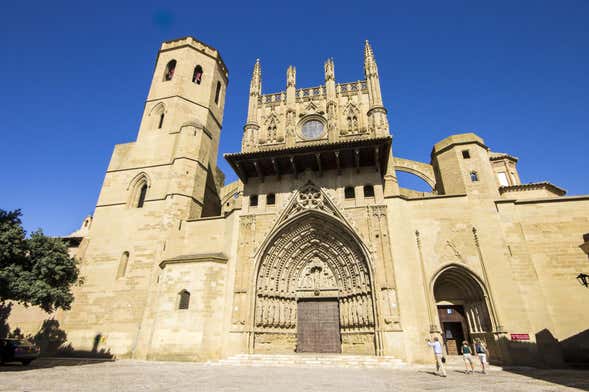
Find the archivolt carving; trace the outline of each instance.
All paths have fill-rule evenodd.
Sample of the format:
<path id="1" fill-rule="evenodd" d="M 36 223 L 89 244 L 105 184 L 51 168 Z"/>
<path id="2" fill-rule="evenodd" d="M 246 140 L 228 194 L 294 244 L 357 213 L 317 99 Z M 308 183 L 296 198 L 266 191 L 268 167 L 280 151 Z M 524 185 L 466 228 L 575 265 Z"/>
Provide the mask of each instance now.
<path id="1" fill-rule="evenodd" d="M 255 326 L 259 329 L 293 329 L 296 325 L 296 300 L 306 291 L 317 295 L 323 292 L 328 292 L 339 297 L 341 328 L 351 330 L 362 330 L 374 328 L 374 318 L 369 268 L 363 253 L 355 238 L 331 214 L 327 215 L 321 212 L 302 213 L 298 218 L 290 219 L 274 238 L 263 254 L 257 277 L 256 290 Z M 293 211 L 323 211 L 326 207 L 323 194 L 310 183 L 307 188 L 302 189 L 297 198 Z"/>

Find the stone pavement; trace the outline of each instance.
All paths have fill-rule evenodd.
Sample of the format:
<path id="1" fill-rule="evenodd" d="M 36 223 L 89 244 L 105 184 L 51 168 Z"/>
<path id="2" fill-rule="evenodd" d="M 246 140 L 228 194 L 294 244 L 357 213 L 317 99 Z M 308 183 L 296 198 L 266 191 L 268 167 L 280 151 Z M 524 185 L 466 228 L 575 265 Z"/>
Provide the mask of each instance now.
<path id="1" fill-rule="evenodd" d="M 186 391 L 207 392 L 211 391 L 270 392 L 327 392 L 336 391 L 340 392 L 429 391 L 433 390 L 454 391 L 518 391 L 533 392 L 589 390 L 589 371 L 522 369 L 509 371 L 493 370 L 487 375 L 478 374 L 466 375 L 457 366 L 449 370 L 447 379 L 432 375 L 430 367 L 418 366 L 409 366 L 399 369 L 369 369 L 332 367 L 320 368 L 288 367 L 211 366 L 203 363 L 138 361 L 134 360 L 102 361 L 46 358 L 32 363 L 28 368 L 13 364 L 0 366 L 0 391 L 64 391 Z"/>

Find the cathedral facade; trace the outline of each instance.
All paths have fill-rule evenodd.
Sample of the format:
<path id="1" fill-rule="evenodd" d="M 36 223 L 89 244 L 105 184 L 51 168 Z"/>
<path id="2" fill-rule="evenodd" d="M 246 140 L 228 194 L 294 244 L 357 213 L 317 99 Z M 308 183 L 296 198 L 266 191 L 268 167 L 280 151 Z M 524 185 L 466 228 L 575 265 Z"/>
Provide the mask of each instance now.
<path id="1" fill-rule="evenodd" d="M 287 68 L 285 91 L 263 94 L 261 62 L 254 63 L 241 151 L 224 156 L 240 179 L 227 185 L 217 164 L 229 72 L 217 50 L 189 36 L 161 44 L 136 141 L 115 146 L 94 213 L 70 239 L 72 253 L 79 259 L 84 284 L 76 289 L 72 310 L 54 315 L 74 349 L 104 349 L 118 357 L 203 361 L 243 353 L 332 353 L 394 356 L 408 362 L 430 361 L 432 353 L 423 340 L 433 334 L 442 337 L 448 355 L 455 354 L 463 340 L 484 339 L 495 363 L 555 364 L 588 359 L 589 291 L 575 280 L 589 262 L 589 196 L 565 196 L 564 190 L 547 182 L 521 184 L 514 155 L 494 152 L 474 133 L 452 135 L 434 145 L 429 164 L 394 156 L 386 106 L 382 102 L 378 67 L 369 42 L 364 47 L 364 77 L 356 82 L 336 83 L 334 61 L 324 62 L 325 84 L 313 88 L 297 88 L 295 67 Z M 30 310 L 13 312 L 12 323 L 34 333 L 43 319 Z M 413 173 L 431 186 L 429 193 L 399 187 L 397 172 Z"/>

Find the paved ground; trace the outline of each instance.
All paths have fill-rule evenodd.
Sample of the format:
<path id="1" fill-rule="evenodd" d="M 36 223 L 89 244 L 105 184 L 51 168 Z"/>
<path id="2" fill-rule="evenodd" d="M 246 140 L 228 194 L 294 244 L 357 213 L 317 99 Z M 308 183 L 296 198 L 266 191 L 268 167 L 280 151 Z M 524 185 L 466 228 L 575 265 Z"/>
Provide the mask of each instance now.
<path id="1" fill-rule="evenodd" d="M 41 359 L 25 368 L 17 364 L 0 366 L 0 391 L 89 391 L 198 391 L 282 392 L 301 391 L 307 392 L 406 391 L 519 391 L 532 392 L 589 390 L 589 371 L 527 369 L 515 371 L 492 371 L 487 375 L 478 374 L 467 375 L 457 368 L 450 370 L 446 379 L 431 374 L 429 369 L 424 367 L 409 367 L 398 370 L 334 368 L 277 368 L 218 366 L 208 366 L 203 364 L 172 362 L 151 362 L 124 360 L 113 362 L 105 362 L 56 359 Z"/>

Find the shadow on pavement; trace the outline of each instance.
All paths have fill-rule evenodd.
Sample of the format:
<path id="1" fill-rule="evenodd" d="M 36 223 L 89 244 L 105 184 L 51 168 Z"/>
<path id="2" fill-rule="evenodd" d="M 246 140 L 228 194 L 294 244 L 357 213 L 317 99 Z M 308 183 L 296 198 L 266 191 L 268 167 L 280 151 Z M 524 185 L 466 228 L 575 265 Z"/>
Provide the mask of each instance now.
<path id="1" fill-rule="evenodd" d="M 10 362 L 0 365 L 0 373 L 5 372 L 16 372 L 50 368 L 62 366 L 75 366 L 94 365 L 106 362 L 114 362 L 114 359 L 105 359 L 83 358 L 74 358 L 52 357 L 42 357 L 25 366 L 18 362 Z"/>
<path id="2" fill-rule="evenodd" d="M 508 372 L 536 379 L 538 379 L 560 385 L 579 389 L 589 391 L 589 371 L 585 370 L 563 369 L 547 369 L 525 368 L 505 368 L 504 370 Z"/>

